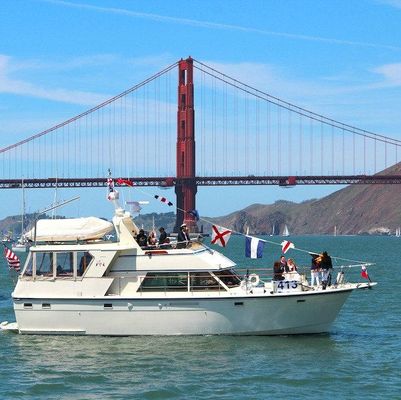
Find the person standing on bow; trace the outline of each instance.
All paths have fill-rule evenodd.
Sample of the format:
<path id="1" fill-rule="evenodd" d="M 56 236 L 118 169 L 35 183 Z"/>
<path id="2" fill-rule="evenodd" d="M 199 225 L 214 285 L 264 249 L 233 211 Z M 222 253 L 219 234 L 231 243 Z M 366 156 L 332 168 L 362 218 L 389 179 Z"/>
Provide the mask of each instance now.
<path id="1" fill-rule="evenodd" d="M 293 259 L 291 258 L 289 258 L 287 262 L 288 272 L 297 272 L 297 267 Z"/>
<path id="2" fill-rule="evenodd" d="M 283 254 L 280 258 L 280 263 L 282 267 L 284 272 L 289 272 L 289 270 L 288 266 L 287 261 L 284 255 Z"/>
<path id="3" fill-rule="evenodd" d="M 320 266 L 322 270 L 322 285 L 323 289 L 326 289 L 326 287 L 331 285 L 331 272 L 333 267 L 331 258 L 326 251 L 324 251 L 321 256 Z"/>
<path id="4" fill-rule="evenodd" d="M 190 242 L 191 241 L 190 238 L 187 225 L 184 223 L 183 223 L 180 228 L 180 230 L 177 237 L 177 248 L 186 248 Z"/>
<path id="5" fill-rule="evenodd" d="M 285 279 L 283 275 L 285 271 L 283 264 L 279 261 L 275 261 L 274 263 L 273 270 L 274 275 L 273 276 L 273 280 L 276 281 L 284 280 Z"/>
<path id="6" fill-rule="evenodd" d="M 311 286 L 319 286 L 320 282 L 319 278 L 320 272 L 320 259 L 318 255 L 317 254 L 313 254 L 312 256 L 311 267 Z"/>

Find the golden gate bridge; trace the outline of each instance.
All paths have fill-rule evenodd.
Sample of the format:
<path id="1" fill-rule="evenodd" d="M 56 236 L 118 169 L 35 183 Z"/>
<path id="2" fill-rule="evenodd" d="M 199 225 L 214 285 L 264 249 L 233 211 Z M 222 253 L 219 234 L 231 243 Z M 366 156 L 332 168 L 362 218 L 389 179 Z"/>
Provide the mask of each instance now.
<path id="1" fill-rule="evenodd" d="M 184 219 L 190 226 L 196 226 L 194 216 L 186 212 L 195 209 L 197 186 L 252 185 L 277 185 L 284 186 L 326 184 L 401 184 L 401 175 L 378 173 L 398 163 L 398 151 L 401 141 L 349 125 L 287 102 L 231 77 L 210 66 L 189 57 L 178 61 L 133 87 L 82 113 L 61 123 L 0 150 L 0 189 L 27 187 L 32 188 L 69 187 L 106 187 L 106 170 L 111 169 L 114 175 L 133 181 L 138 186 L 174 187 L 177 198 L 177 215 L 176 228 Z"/>

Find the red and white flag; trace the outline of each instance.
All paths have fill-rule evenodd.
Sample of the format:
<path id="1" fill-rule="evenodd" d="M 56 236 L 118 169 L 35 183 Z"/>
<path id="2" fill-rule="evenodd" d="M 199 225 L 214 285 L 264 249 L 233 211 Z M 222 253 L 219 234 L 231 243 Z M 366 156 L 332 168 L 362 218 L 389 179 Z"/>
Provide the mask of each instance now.
<path id="1" fill-rule="evenodd" d="M 154 198 L 168 205 L 169 206 L 173 206 L 173 203 L 164 197 L 158 195 L 154 195 Z"/>
<path id="2" fill-rule="evenodd" d="M 370 278 L 367 271 L 367 267 L 364 265 L 362 265 L 361 272 L 361 277 L 362 277 L 369 280 L 370 282 Z"/>
<path id="3" fill-rule="evenodd" d="M 292 242 L 288 241 L 284 241 L 281 243 L 282 249 L 282 253 L 284 254 L 291 248 L 295 248 L 295 246 Z"/>
<path id="4" fill-rule="evenodd" d="M 132 187 L 134 186 L 134 182 L 128 179 L 118 178 L 117 177 L 116 183 L 117 181 L 117 184 L 121 186 L 122 185 L 126 185 Z"/>
<path id="5" fill-rule="evenodd" d="M 226 247 L 228 241 L 231 235 L 232 231 L 227 229 L 223 227 L 212 225 L 212 237 L 211 244 L 216 244 L 222 247 Z"/>
<path id="6" fill-rule="evenodd" d="M 10 249 L 6 246 L 4 246 L 4 257 L 6 258 L 8 265 L 10 269 L 14 269 L 16 271 L 20 271 L 20 261 L 17 255 Z"/>

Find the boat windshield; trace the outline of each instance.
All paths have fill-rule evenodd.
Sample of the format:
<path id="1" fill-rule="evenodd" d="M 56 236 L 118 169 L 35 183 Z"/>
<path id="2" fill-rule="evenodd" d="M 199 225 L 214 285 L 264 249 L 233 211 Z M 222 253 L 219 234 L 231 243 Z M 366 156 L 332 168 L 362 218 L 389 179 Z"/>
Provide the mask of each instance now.
<path id="1" fill-rule="evenodd" d="M 230 288 L 239 286 L 241 283 L 241 278 L 234 270 L 230 269 L 226 269 L 224 270 L 218 271 L 214 271 L 213 274 L 228 287 Z"/>

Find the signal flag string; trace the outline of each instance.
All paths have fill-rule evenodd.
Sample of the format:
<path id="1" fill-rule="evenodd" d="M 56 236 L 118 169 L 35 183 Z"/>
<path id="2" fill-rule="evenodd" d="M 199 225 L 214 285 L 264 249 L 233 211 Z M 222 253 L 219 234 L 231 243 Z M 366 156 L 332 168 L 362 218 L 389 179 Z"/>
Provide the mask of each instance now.
<path id="1" fill-rule="evenodd" d="M 281 247 L 284 254 L 288 249 L 284 252 L 284 247 L 289 247 L 296 251 L 297 251 L 309 254 L 309 255 L 320 254 L 320 252 L 303 249 L 296 247 L 293 243 L 288 241 L 284 241 L 281 243 L 265 239 L 255 238 L 262 242 L 270 244 Z M 359 267 L 362 265 L 369 266 L 375 264 L 369 262 L 357 260 L 348 259 L 335 256 L 330 257 L 336 261 L 357 263 L 353 265 L 342 266 L 338 266 L 342 268 L 345 267 L 349 268 L 354 267 Z M 145 195 L 154 199 L 164 202 L 166 205 L 171 206 L 174 204 L 165 198 L 161 196 L 155 195 L 151 195 L 137 186 L 133 185 L 132 187 L 140 192 Z M 235 234 L 250 238 L 253 238 L 253 236 L 237 231 L 233 229 L 225 228 Z M 216 226 L 213 222 L 201 217 L 197 214 L 199 220 L 211 225 L 212 226 Z M 187 213 L 191 214 L 192 210 L 187 211 L 183 209 L 176 206 L 177 210 Z M 166 200 L 161 200 L 161 198 Z"/>

